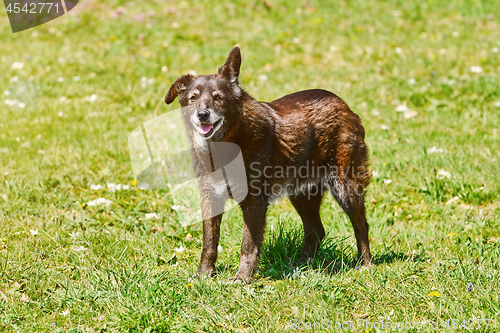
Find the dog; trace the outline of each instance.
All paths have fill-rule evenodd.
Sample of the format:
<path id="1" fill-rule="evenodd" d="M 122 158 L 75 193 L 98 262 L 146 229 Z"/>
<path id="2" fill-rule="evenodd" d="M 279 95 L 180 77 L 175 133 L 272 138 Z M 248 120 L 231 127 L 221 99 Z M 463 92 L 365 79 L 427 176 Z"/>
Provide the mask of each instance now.
<path id="1" fill-rule="evenodd" d="M 267 208 L 276 198 L 287 194 L 302 220 L 304 232 L 304 244 L 300 261 L 311 263 L 325 235 L 319 212 L 325 190 L 329 190 L 349 217 L 354 229 L 358 252 L 356 262 L 366 266 L 372 265 L 368 234 L 369 229 L 365 214 L 365 190 L 371 180 L 368 170 L 368 150 L 364 140 L 365 132 L 360 119 L 341 98 L 326 90 L 315 89 L 296 92 L 268 103 L 257 101 L 239 86 L 241 55 L 239 47 L 234 47 L 217 74 L 195 76 L 188 74 L 177 78 L 166 93 L 165 102 L 170 105 L 178 95 L 184 121 L 192 146 L 192 156 L 193 168 L 198 176 L 203 224 L 203 246 L 197 276 L 214 276 L 222 215 L 217 207 L 218 186 L 211 183 L 207 175 L 214 170 L 213 160 L 206 158 L 211 143 L 232 143 L 239 147 L 245 165 L 248 194 L 239 204 L 243 215 L 244 225 L 239 269 L 234 278 L 250 284 L 258 267 L 259 255 L 265 229 Z"/>

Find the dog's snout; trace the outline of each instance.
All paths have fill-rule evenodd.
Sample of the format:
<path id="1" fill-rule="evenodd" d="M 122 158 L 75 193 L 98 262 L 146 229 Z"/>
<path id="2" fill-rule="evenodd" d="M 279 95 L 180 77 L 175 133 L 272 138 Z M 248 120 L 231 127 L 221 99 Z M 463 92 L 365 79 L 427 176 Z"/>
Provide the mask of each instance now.
<path id="1" fill-rule="evenodd" d="M 200 121 L 206 121 L 208 120 L 210 116 L 210 112 L 206 109 L 201 109 L 197 111 L 197 116 Z"/>

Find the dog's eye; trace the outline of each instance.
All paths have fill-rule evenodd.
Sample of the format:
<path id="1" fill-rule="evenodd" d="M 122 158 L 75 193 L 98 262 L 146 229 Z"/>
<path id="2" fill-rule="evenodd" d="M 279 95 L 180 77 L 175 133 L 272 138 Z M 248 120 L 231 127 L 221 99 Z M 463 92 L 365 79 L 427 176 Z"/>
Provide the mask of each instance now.
<path id="1" fill-rule="evenodd" d="M 214 96 L 214 100 L 219 101 L 223 100 L 222 99 L 222 96 L 217 94 L 217 95 Z"/>
<path id="2" fill-rule="evenodd" d="M 194 101 L 198 98 L 194 95 L 193 95 L 188 98 L 192 101 Z"/>

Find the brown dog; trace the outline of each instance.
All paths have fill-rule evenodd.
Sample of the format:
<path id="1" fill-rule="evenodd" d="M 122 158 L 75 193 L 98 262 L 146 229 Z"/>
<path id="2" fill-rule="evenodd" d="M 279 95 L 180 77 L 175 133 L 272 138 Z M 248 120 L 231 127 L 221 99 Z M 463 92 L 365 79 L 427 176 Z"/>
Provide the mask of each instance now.
<path id="1" fill-rule="evenodd" d="M 353 226 L 357 243 L 358 255 L 356 260 L 367 266 L 371 263 L 364 197 L 370 178 L 368 172 L 367 148 L 364 139 L 365 132 L 360 119 L 341 98 L 328 91 L 316 89 L 297 92 L 268 103 L 255 100 L 239 86 L 238 79 L 241 62 L 240 48 L 236 47 L 231 50 L 225 63 L 215 75 L 183 75 L 172 84 L 165 98 L 166 103 L 171 104 L 178 95 L 186 127 L 193 146 L 192 160 L 195 172 L 198 176 L 203 216 L 203 246 L 198 274 L 212 276 L 215 270 L 222 214 L 217 209 L 218 185 L 209 180 L 208 173 L 216 170 L 213 159 L 205 157 L 211 143 L 224 142 L 236 144 L 241 150 L 245 168 L 248 194 L 240 203 L 244 220 L 244 227 L 239 270 L 234 277 L 250 283 L 258 266 L 258 260 L 266 223 L 266 212 L 271 200 L 287 194 L 302 219 L 305 239 L 301 261 L 312 261 L 321 241 L 325 235 L 319 212 L 324 190 L 329 190 L 349 217 Z"/>

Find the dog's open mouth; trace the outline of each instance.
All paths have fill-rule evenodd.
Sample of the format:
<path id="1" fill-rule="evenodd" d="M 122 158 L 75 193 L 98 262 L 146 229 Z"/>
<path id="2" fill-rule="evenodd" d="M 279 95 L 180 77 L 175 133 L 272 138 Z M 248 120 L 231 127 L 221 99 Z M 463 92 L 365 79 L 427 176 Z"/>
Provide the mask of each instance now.
<path id="1" fill-rule="evenodd" d="M 219 119 L 214 123 L 210 124 L 201 124 L 197 126 L 197 129 L 200 134 L 205 138 L 210 138 L 219 128 L 222 124 L 223 120 L 223 118 Z"/>

